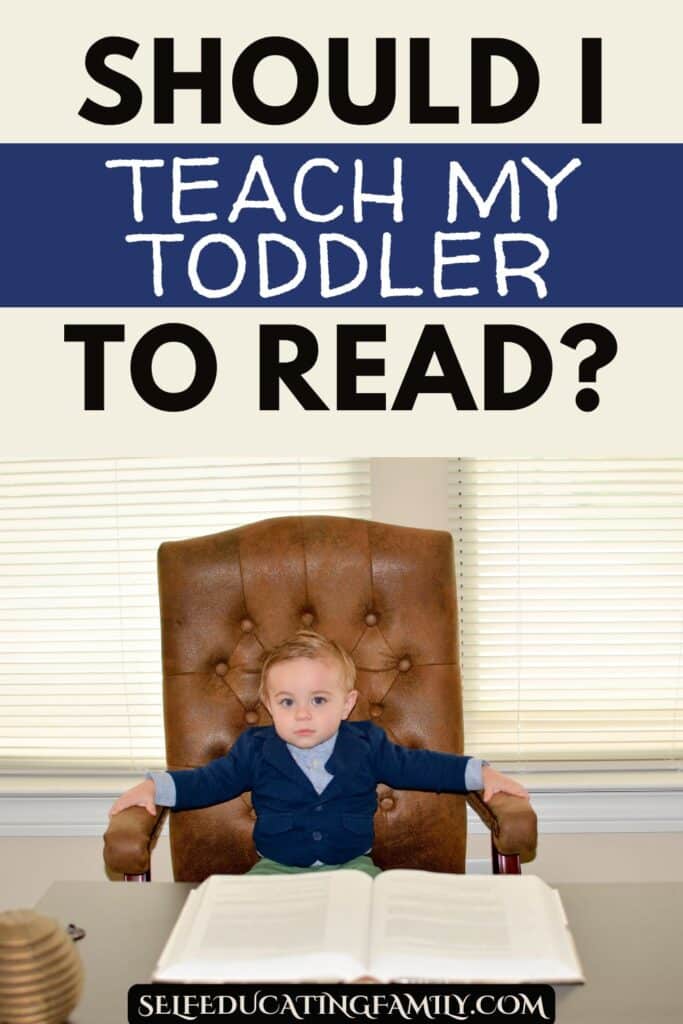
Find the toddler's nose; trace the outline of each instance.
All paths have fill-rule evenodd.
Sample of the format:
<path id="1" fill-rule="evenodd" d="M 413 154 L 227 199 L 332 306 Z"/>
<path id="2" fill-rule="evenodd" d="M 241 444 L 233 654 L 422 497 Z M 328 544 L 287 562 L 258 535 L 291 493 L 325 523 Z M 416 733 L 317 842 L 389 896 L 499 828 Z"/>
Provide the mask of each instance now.
<path id="1" fill-rule="evenodd" d="M 304 720 L 310 718 L 311 714 L 310 709 L 307 705 L 297 707 L 295 716 L 297 720 Z"/>

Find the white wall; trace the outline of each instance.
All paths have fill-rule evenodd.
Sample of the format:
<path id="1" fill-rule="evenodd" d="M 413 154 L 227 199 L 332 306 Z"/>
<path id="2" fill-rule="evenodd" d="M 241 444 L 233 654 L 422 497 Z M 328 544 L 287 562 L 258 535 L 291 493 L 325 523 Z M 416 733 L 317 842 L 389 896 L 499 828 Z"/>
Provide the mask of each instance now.
<path id="1" fill-rule="evenodd" d="M 527 873 L 537 874 L 549 882 L 611 882 L 683 881 L 683 834 L 586 834 L 541 836 L 537 860 L 523 870 Z M 0 840 L 0 909 L 33 906 L 55 880 L 103 880 L 107 878 L 102 858 L 102 842 L 100 838 L 90 837 L 6 837 Z M 170 881 L 172 877 L 168 839 L 162 836 L 153 855 L 153 880 Z M 474 869 L 484 868 L 482 861 L 490 859 L 488 838 L 484 836 L 471 836 L 468 853 Z"/>
<path id="2" fill-rule="evenodd" d="M 372 514 L 375 521 L 422 528 L 448 530 L 447 460 L 422 458 L 371 459 L 372 505 Z"/>

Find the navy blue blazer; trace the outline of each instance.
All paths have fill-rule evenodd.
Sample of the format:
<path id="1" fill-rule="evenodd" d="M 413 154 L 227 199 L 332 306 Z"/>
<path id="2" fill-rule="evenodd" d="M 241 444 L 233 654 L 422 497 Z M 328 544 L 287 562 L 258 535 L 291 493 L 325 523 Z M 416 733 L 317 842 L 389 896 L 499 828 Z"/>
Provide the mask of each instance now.
<path id="1" fill-rule="evenodd" d="M 319 795 L 272 726 L 251 728 L 242 733 L 228 754 L 200 768 L 170 772 L 176 786 L 176 802 L 172 810 L 184 810 L 217 804 L 250 790 L 257 819 L 254 832 L 255 845 L 263 856 L 288 865 L 309 866 L 317 860 L 327 864 L 342 864 L 368 851 L 373 845 L 373 817 L 377 806 L 376 785 L 381 782 L 397 789 L 466 793 L 465 773 L 468 757 L 403 747 L 390 742 L 384 730 L 367 721 L 341 722 L 333 753 L 324 765 L 333 778 Z"/>

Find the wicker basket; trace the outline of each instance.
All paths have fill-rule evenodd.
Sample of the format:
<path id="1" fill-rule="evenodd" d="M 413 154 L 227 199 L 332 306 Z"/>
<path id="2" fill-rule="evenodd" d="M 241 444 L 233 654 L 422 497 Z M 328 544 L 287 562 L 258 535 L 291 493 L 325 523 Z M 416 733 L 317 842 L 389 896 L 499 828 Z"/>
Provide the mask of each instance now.
<path id="1" fill-rule="evenodd" d="M 0 1021 L 4 1024 L 60 1024 L 66 1020 L 80 998 L 83 984 L 83 970 L 80 957 L 71 939 L 57 921 L 32 911 L 23 909 L 0 912 Z"/>

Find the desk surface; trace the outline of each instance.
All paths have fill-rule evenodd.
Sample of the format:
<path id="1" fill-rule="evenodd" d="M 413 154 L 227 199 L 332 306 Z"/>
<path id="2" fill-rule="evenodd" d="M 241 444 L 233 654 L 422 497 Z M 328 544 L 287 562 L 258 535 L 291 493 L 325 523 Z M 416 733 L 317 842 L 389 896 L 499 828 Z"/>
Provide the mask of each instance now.
<path id="1" fill-rule="evenodd" d="M 557 986 L 557 1022 L 563 1024 L 678 1024 L 683 1020 L 683 983 L 679 983 L 683 929 L 683 884 L 655 883 L 644 885 L 595 883 L 558 885 L 587 979 L 585 986 Z M 37 911 L 85 928 L 86 936 L 78 945 L 84 964 L 86 982 L 83 998 L 70 1019 L 70 1024 L 125 1024 L 127 989 L 133 984 L 148 980 L 191 885 L 178 883 L 56 882 L 36 906 Z"/>

